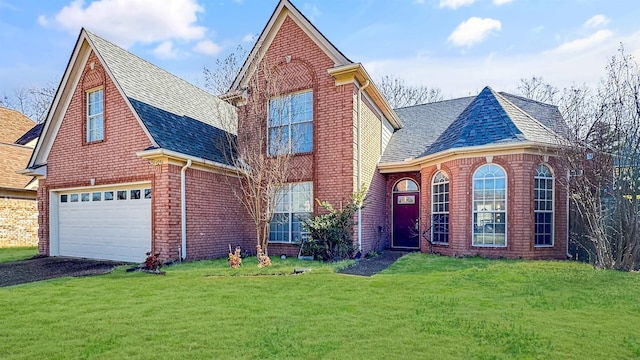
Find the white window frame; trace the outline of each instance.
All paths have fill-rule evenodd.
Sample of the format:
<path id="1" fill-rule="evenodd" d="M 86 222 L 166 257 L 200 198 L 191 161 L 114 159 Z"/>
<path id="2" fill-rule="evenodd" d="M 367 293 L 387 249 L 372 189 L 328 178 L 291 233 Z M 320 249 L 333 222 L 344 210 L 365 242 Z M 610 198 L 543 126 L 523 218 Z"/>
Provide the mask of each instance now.
<path id="1" fill-rule="evenodd" d="M 277 198 L 275 208 L 273 212 L 273 216 L 280 214 L 285 214 L 288 218 L 287 225 L 288 241 L 273 240 L 271 235 L 272 231 L 272 227 L 277 225 L 273 218 L 269 230 L 269 242 L 272 243 L 295 244 L 299 244 L 302 239 L 294 239 L 293 223 L 294 217 L 304 213 L 309 216 L 313 216 L 313 182 L 297 182 L 285 184 L 275 195 Z M 305 205 L 304 212 L 299 209 L 294 209 L 294 189 L 302 184 L 308 186 L 309 191 L 306 197 L 308 202 Z M 304 231 L 300 230 L 301 238 Z"/>
<path id="2" fill-rule="evenodd" d="M 292 154 L 309 153 L 313 151 L 313 120 L 314 116 L 313 103 L 313 90 L 309 89 L 277 97 L 271 98 L 268 103 L 267 136 L 267 151 L 269 155 L 276 155 L 286 153 Z M 309 149 L 295 150 L 296 143 L 292 129 L 298 126 L 305 126 L 306 123 L 310 128 L 310 133 L 309 135 L 311 143 Z M 286 144 L 286 149 L 274 148 L 272 143 L 271 130 L 277 128 L 283 129 L 282 134 L 286 128 Z M 302 97 L 309 95 L 310 99 L 308 103 L 309 108 L 305 107 L 302 112 L 297 112 L 292 107 L 294 97 Z M 305 118 L 301 121 L 296 121 L 296 114 L 308 113 L 309 117 Z M 283 108 L 275 111 L 280 113 L 278 117 L 274 119 L 273 110 L 274 104 Z"/>
<path id="3" fill-rule="evenodd" d="M 434 174 L 432 179 L 431 206 L 431 235 L 432 243 L 448 245 L 449 244 L 450 228 L 450 214 L 449 210 L 450 204 L 450 195 L 451 191 L 450 186 L 450 179 L 444 171 L 440 170 Z M 445 215 L 447 216 L 446 230 L 447 240 L 446 242 L 433 240 L 436 227 L 434 221 L 434 217 Z M 437 191 L 437 187 L 444 184 L 448 185 L 447 191 L 442 193 Z M 441 194 L 446 196 L 446 200 L 441 202 L 435 200 L 437 195 Z M 446 209 L 443 211 L 438 210 L 437 205 L 443 205 Z"/>
<path id="4" fill-rule="evenodd" d="M 101 86 L 100 88 L 93 89 L 86 92 L 86 141 L 89 143 L 104 140 L 104 90 Z M 100 97 L 96 104 L 100 104 L 101 111 L 93 113 L 91 112 L 92 108 L 91 95 L 99 93 Z"/>
<path id="5" fill-rule="evenodd" d="M 552 168 L 546 164 L 540 164 L 535 168 L 534 181 L 534 247 L 553 247 L 555 242 L 554 238 L 555 228 L 555 177 Z M 551 219 L 550 244 L 536 244 L 536 238 L 538 234 L 537 230 L 538 226 L 537 217 L 539 213 L 551 214 Z M 551 180 L 551 200 L 550 198 L 551 209 L 540 210 L 538 204 L 539 201 L 546 202 L 550 199 L 538 199 L 539 190 L 547 192 L 550 189 L 545 188 L 543 189 L 536 186 L 536 180 L 541 180 L 546 182 Z M 545 168 L 551 176 L 542 176 L 540 170 L 541 166 Z"/>
<path id="6" fill-rule="evenodd" d="M 471 237 L 472 247 L 479 247 L 506 248 L 508 243 L 508 178 L 506 170 L 502 167 L 493 163 L 489 163 L 481 166 L 474 171 L 472 178 L 472 189 L 471 220 L 472 224 L 471 228 L 472 232 Z M 504 209 L 490 209 L 480 210 L 476 209 L 476 192 L 475 183 L 477 174 L 484 168 L 491 167 L 493 166 L 502 171 L 504 175 L 503 177 L 494 177 L 494 180 L 500 179 L 504 179 Z M 475 221 L 476 215 L 485 214 L 493 214 L 495 220 L 495 215 L 499 213 L 504 215 L 504 244 L 496 244 L 494 234 L 494 240 L 492 244 L 482 243 L 476 243 Z M 494 233 L 495 235 L 495 221 L 494 224 Z M 488 178 L 484 177 L 481 179 L 484 180 Z"/>

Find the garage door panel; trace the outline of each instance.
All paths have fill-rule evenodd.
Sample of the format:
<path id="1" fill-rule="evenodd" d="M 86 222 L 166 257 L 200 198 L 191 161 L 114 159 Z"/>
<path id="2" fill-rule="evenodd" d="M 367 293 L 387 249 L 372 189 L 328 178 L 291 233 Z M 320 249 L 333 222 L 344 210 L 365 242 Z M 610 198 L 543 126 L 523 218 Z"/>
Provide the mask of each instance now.
<path id="1" fill-rule="evenodd" d="M 61 192 L 59 207 L 59 254 L 65 256 L 69 256 L 137 262 L 144 261 L 145 253 L 151 249 L 151 199 L 144 199 L 144 189 L 150 186 L 139 186 L 96 189 L 84 189 L 71 192 Z M 139 190 L 142 195 L 139 199 L 131 199 L 131 190 Z M 126 199 L 118 200 L 118 191 L 125 191 Z M 113 193 L 113 200 L 107 200 L 106 192 Z M 90 201 L 81 201 L 83 197 Z M 77 202 L 70 201 L 77 198 Z"/>

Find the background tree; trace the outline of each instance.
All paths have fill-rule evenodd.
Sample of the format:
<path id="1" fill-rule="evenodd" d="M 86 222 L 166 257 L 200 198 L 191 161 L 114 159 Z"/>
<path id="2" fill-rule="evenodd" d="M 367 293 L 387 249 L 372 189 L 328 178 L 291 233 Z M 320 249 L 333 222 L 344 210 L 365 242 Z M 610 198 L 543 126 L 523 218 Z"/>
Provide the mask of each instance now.
<path id="1" fill-rule="evenodd" d="M 606 73 L 597 90 L 591 92 L 583 88 L 574 88 L 563 92 L 561 106 L 570 125 L 574 127 L 571 132 L 571 146 L 564 147 L 562 155 L 570 174 L 568 182 L 575 219 L 572 234 L 577 243 L 587 252 L 596 267 L 630 271 L 640 269 L 640 68 L 633 58 L 621 48 L 618 54 L 611 58 L 606 68 Z"/>
<path id="2" fill-rule="evenodd" d="M 240 45 L 238 45 L 235 52 L 233 52 L 224 58 L 217 58 L 212 67 L 204 66 L 203 72 L 205 89 L 215 95 L 221 95 L 226 93 L 230 88 L 235 78 L 239 71 L 242 64 L 240 61 L 246 57 L 247 53 L 245 49 Z"/>
<path id="3" fill-rule="evenodd" d="M 551 104 L 555 104 L 557 95 L 559 91 L 556 87 L 544 82 L 543 78 L 538 76 L 533 76 L 529 78 L 521 78 L 517 88 L 519 94 L 530 99 Z"/>
<path id="4" fill-rule="evenodd" d="M 55 95 L 57 87 L 54 83 L 51 82 L 44 86 L 36 86 L 20 88 L 16 88 L 12 94 L 5 94 L 0 97 L 0 106 L 16 110 L 22 113 L 34 121 L 39 123 L 45 120 L 45 118 Z"/>
<path id="5" fill-rule="evenodd" d="M 384 75 L 376 84 L 379 90 L 392 108 L 398 108 L 439 101 L 443 100 L 442 91 L 438 88 L 430 88 L 426 86 L 419 85 L 421 86 L 408 85 L 404 80 L 393 75 Z"/>

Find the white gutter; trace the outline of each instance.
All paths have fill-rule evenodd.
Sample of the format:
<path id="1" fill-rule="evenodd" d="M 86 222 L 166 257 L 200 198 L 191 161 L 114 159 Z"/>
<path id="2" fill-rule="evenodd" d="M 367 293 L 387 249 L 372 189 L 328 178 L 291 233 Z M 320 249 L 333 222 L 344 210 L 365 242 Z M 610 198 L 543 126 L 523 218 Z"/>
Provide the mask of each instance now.
<path id="1" fill-rule="evenodd" d="M 362 96 L 362 92 L 371 84 L 369 80 L 366 80 L 365 84 L 358 89 L 357 120 L 357 164 L 357 187 L 358 191 L 361 190 L 362 176 L 362 150 L 361 146 L 362 138 L 361 110 Z M 357 214 L 357 227 L 358 247 L 358 251 L 362 252 L 362 210 L 359 206 Z"/>
<path id="2" fill-rule="evenodd" d="M 181 248 L 180 259 L 186 259 L 187 252 L 186 251 L 186 170 L 192 165 L 192 161 L 190 158 L 185 165 L 181 169 Z"/>
<path id="3" fill-rule="evenodd" d="M 238 169 L 232 166 L 209 160 L 193 156 L 180 153 L 175 151 L 159 148 L 155 149 L 147 150 L 137 152 L 136 155 L 142 158 L 147 159 L 151 159 L 159 157 L 166 157 L 184 161 L 185 160 L 190 161 L 194 164 L 205 166 L 212 168 L 216 168 L 226 173 L 230 173 L 230 175 L 235 176 L 234 173 L 238 173 Z"/>

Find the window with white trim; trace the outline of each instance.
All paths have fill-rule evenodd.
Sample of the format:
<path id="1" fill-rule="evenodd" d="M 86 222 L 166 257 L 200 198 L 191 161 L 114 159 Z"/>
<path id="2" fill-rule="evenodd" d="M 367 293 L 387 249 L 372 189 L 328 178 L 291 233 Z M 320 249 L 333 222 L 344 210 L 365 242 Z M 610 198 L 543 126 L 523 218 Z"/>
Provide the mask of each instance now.
<path id="1" fill-rule="evenodd" d="M 310 90 L 275 98 L 269 100 L 268 125 L 268 134 L 269 138 L 268 151 L 269 155 L 274 155 L 288 153 L 302 153 L 311 152 L 313 148 L 313 92 Z"/>
<path id="2" fill-rule="evenodd" d="M 443 171 L 438 171 L 433 178 L 432 185 L 432 213 L 431 218 L 432 242 L 435 243 L 448 244 L 449 236 L 449 179 Z"/>
<path id="3" fill-rule="evenodd" d="M 313 213 L 313 189 L 312 182 L 302 182 L 287 184 L 275 193 L 277 201 L 272 219 L 270 225 L 269 242 L 291 243 L 300 243 L 304 232 L 302 226 L 302 220 L 311 217 Z"/>
<path id="4" fill-rule="evenodd" d="M 554 214 L 554 176 L 549 167 L 543 164 L 539 164 L 535 171 L 534 182 L 534 205 L 535 227 L 535 246 L 553 246 Z"/>
<path id="5" fill-rule="evenodd" d="M 86 126 L 87 134 L 87 142 L 100 141 L 104 139 L 104 123 L 103 110 L 104 112 L 103 103 L 103 89 L 99 89 L 87 92 L 87 122 Z"/>
<path id="6" fill-rule="evenodd" d="M 500 166 L 493 164 L 486 164 L 477 169 L 473 176 L 473 208 L 472 212 L 473 220 L 473 231 L 472 246 L 491 246 L 504 247 L 507 243 L 506 230 L 507 200 L 506 173 Z"/>

